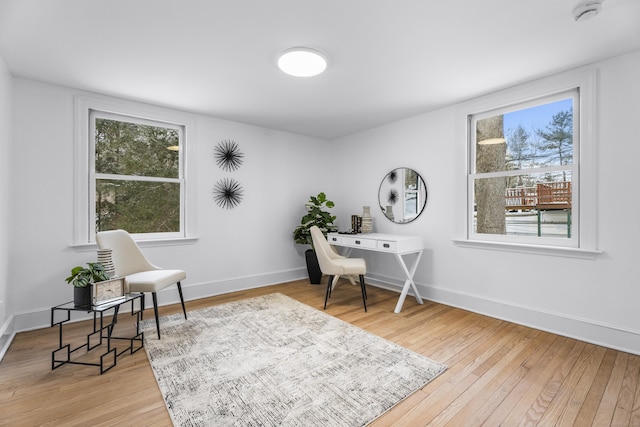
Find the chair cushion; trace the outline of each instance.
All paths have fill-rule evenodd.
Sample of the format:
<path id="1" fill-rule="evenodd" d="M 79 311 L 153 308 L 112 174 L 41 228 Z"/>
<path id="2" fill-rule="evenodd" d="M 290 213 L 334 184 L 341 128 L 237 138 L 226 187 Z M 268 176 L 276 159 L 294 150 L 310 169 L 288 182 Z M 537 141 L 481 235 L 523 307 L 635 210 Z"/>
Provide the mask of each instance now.
<path id="1" fill-rule="evenodd" d="M 350 274 L 367 274 L 367 264 L 363 258 L 342 258 L 332 260 L 331 265 L 332 266 L 328 266 L 327 271 L 323 271 L 324 274 L 329 274 L 333 276 L 340 276 Z"/>
<path id="2" fill-rule="evenodd" d="M 186 277 L 186 272 L 182 270 L 170 270 L 158 269 L 160 270 L 155 270 L 136 273 L 125 276 L 125 286 L 127 286 L 131 292 L 156 292 L 185 279 Z"/>

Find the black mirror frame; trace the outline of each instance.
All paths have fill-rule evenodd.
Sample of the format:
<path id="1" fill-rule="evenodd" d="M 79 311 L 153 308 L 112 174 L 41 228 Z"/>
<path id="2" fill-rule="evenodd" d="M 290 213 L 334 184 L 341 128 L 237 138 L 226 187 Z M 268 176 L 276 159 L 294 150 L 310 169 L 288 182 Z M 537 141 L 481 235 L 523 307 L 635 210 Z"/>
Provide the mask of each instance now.
<path id="1" fill-rule="evenodd" d="M 393 169 L 386 174 L 380 184 L 378 194 L 378 200 L 380 208 L 384 216 L 389 220 L 396 224 L 407 224 L 416 220 L 422 213 L 425 209 L 428 197 L 428 192 L 426 182 L 420 173 L 411 168 L 405 167 L 399 167 Z M 422 181 L 424 188 L 424 199 L 421 206 L 419 208 L 417 215 L 409 220 L 398 221 L 389 217 L 385 211 L 385 207 L 381 203 L 382 196 L 381 192 L 386 181 L 393 181 L 393 174 L 400 169 L 411 170 L 416 174 L 419 181 Z M 393 197 L 393 194 L 390 194 L 389 197 Z"/>

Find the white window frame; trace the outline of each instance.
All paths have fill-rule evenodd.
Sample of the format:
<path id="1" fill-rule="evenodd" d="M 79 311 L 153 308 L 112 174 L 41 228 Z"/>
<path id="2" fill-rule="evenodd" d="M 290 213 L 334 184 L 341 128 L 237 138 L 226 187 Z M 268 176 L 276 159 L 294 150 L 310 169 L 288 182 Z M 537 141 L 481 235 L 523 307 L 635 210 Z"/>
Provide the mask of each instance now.
<path id="1" fill-rule="evenodd" d="M 460 104 L 456 110 L 456 157 L 458 161 L 456 169 L 455 242 L 459 246 L 586 258 L 592 258 L 602 251 L 597 250 L 596 209 L 596 171 L 596 70 L 582 70 L 568 72 L 507 89 Z M 474 172 L 475 158 L 475 148 L 469 143 L 475 140 L 475 126 L 470 117 L 483 117 L 497 114 L 501 111 L 512 109 L 514 105 L 534 105 L 544 98 L 550 99 L 558 94 L 565 93 L 576 89 L 579 94 L 579 104 L 574 106 L 574 134 L 579 135 L 579 143 L 574 146 L 574 167 L 579 173 L 572 177 L 572 185 L 574 192 L 572 215 L 575 226 L 572 231 L 574 239 L 555 239 L 549 238 L 523 239 L 512 236 L 480 235 L 473 231 L 473 196 L 470 191 L 470 178 Z M 576 120 L 576 108 L 579 112 L 579 119 Z"/>
<path id="2" fill-rule="evenodd" d="M 76 122 L 74 161 L 75 168 L 74 185 L 74 241 L 72 246 L 95 246 L 95 131 L 92 112 L 96 112 L 101 117 L 113 118 L 118 120 L 176 128 L 181 130 L 181 148 L 180 178 L 183 182 L 181 190 L 181 231 L 176 233 L 156 233 L 134 234 L 133 236 L 138 242 L 172 243 L 196 239 L 195 196 L 195 179 L 190 178 L 196 176 L 195 165 L 195 124 L 189 116 L 172 110 L 134 102 L 103 97 L 77 96 L 75 100 Z"/>
<path id="3" fill-rule="evenodd" d="M 468 201 L 468 206 L 472 206 L 474 202 L 473 188 L 477 178 L 485 178 L 534 174 L 541 174 L 547 172 L 566 170 L 571 171 L 572 197 L 572 206 L 579 206 L 580 181 L 579 172 L 580 147 L 579 126 L 580 120 L 579 103 L 580 95 L 577 88 L 572 90 L 559 93 L 507 107 L 502 107 L 494 110 L 477 113 L 469 117 L 470 122 L 468 139 L 469 143 L 469 170 L 467 187 Z M 573 150 L 574 160 L 571 164 L 495 172 L 476 173 L 476 151 L 477 146 L 476 135 L 476 126 L 478 121 L 517 110 L 521 110 L 569 98 L 572 99 L 574 129 Z M 474 229 L 474 218 L 470 211 L 468 218 L 468 233 L 471 240 L 494 241 L 553 246 L 579 247 L 579 233 L 573 233 L 570 238 L 560 238 L 502 235 L 477 233 Z M 572 230 L 580 230 L 580 213 L 578 209 L 571 213 Z"/>

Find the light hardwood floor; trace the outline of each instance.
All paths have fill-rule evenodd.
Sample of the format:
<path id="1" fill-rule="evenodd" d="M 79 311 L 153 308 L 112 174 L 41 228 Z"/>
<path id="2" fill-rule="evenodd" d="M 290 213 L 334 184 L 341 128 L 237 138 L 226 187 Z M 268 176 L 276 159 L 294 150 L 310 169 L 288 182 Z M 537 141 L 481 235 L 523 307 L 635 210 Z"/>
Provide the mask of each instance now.
<path id="1" fill-rule="evenodd" d="M 562 426 L 640 426 L 640 357 L 525 327 L 432 302 L 418 305 L 413 297 L 408 297 L 400 314 L 392 313 L 399 294 L 368 286 L 368 313 L 363 312 L 359 288 L 340 284 L 332 296 L 326 312 L 448 366 L 447 371 L 374 422 L 373 426 L 424 426 L 428 425 L 477 426 L 557 425 Z M 169 426 L 171 422 L 144 351 L 122 356 L 114 369 L 101 376 L 95 367 L 67 365 L 51 371 L 51 352 L 58 344 L 57 328 L 47 328 L 18 334 L 0 365 L 0 425 L 15 426 L 123 426 Z M 230 301 L 276 292 L 285 294 L 311 306 L 322 309 L 325 287 L 309 285 L 306 280 L 187 302 L 187 310 L 193 310 Z M 85 322 L 77 322 L 65 328 L 65 339 L 81 339 L 89 325 Z M 182 311 L 178 304 L 161 308 L 161 316 Z M 146 310 L 144 318 L 152 318 L 152 311 Z"/>

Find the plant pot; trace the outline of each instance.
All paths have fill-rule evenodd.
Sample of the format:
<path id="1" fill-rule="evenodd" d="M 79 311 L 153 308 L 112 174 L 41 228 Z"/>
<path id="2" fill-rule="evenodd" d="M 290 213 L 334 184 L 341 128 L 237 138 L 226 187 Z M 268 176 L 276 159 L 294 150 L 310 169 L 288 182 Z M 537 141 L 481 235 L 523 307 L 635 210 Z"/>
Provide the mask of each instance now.
<path id="1" fill-rule="evenodd" d="M 309 280 L 311 284 L 321 284 L 322 274 L 317 257 L 315 252 L 312 248 L 305 251 L 305 256 Z"/>
<path id="2" fill-rule="evenodd" d="M 92 285 L 89 285 L 85 287 L 74 287 L 74 305 L 78 307 L 90 307 L 92 304 Z"/>

